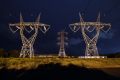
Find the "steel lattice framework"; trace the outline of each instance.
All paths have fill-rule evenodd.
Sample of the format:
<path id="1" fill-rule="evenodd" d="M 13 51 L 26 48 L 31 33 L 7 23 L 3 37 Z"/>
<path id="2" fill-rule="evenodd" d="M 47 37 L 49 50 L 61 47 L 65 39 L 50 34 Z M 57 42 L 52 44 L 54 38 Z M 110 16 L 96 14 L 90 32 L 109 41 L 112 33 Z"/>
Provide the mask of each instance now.
<path id="1" fill-rule="evenodd" d="M 105 32 L 108 32 L 110 30 L 111 26 L 111 24 L 109 23 L 104 23 L 100 22 L 100 12 L 97 18 L 97 21 L 95 22 L 84 22 L 83 18 L 82 18 L 81 14 L 79 14 L 80 18 L 80 22 L 72 24 L 69 25 L 71 30 L 75 32 L 77 32 L 81 27 L 81 30 L 84 40 L 86 44 L 86 47 L 85 56 L 99 56 L 98 51 L 96 44 L 101 30 Z M 96 35 L 95 33 L 94 37 L 90 38 L 86 33 L 86 31 L 90 32 L 90 33 L 94 31 L 96 31 Z M 104 30 L 105 27 L 108 27 L 107 30 Z"/>
<path id="2" fill-rule="evenodd" d="M 18 57 L 24 57 L 22 58 L 26 57 L 30 57 L 30 58 L 34 57 L 34 51 L 33 46 L 38 33 L 38 29 L 39 29 L 44 33 L 45 33 L 49 30 L 50 26 L 51 25 L 44 24 L 39 22 L 40 20 L 40 13 L 38 16 L 36 20 L 36 22 L 24 22 L 23 19 L 22 14 L 20 14 L 20 22 L 18 23 L 13 24 L 9 24 L 9 26 L 10 30 L 14 33 L 19 30 L 20 30 L 20 34 L 23 46 L 22 44 L 22 46 L 21 53 L 20 51 L 20 56 Z M 28 31 L 26 32 L 31 33 L 33 30 L 34 32 L 34 34 L 33 34 L 28 38 L 25 36 L 24 31 Z M 29 30 L 26 28 L 31 28 Z M 17 29 L 14 29 L 15 28 Z"/>
<path id="3" fill-rule="evenodd" d="M 64 41 L 68 39 L 65 35 L 69 34 L 68 33 L 63 31 L 60 32 L 58 32 L 58 35 L 61 37 L 58 37 L 59 43 L 58 41 L 58 45 L 60 45 L 59 53 L 58 56 L 61 57 L 66 57 L 65 49 L 65 45 L 68 45 L 68 43 Z"/>

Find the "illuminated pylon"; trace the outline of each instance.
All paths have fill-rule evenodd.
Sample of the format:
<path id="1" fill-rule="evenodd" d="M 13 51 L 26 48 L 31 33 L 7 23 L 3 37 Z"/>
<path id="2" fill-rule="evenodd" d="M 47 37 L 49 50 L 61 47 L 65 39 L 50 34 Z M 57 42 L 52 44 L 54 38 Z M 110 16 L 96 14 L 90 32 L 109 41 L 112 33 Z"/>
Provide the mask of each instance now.
<path id="1" fill-rule="evenodd" d="M 20 56 L 18 57 L 24 57 L 22 58 L 27 57 L 31 57 L 29 58 L 34 57 L 34 51 L 33 46 L 38 33 L 38 29 L 39 29 L 44 33 L 46 33 L 50 27 L 49 25 L 38 22 L 40 21 L 40 15 L 37 17 L 36 22 L 24 22 L 23 19 L 22 14 L 20 14 L 20 22 L 18 23 L 13 24 L 9 24 L 9 26 L 10 30 L 14 33 L 19 30 L 20 30 L 20 34 L 23 46 L 22 44 L 22 46 L 21 53 L 20 51 Z M 24 35 L 24 31 L 27 31 L 29 33 L 34 32 L 34 34 L 33 34 L 28 38 Z"/>
<path id="2" fill-rule="evenodd" d="M 61 37 L 58 37 L 59 43 L 58 41 L 58 45 L 60 45 L 59 53 L 58 56 L 61 57 L 66 57 L 65 49 L 65 45 L 68 45 L 68 43 L 64 41 L 68 39 L 68 38 L 64 36 L 67 35 L 67 32 L 61 31 L 62 32 L 58 32 L 58 35 Z"/>
<path id="3" fill-rule="evenodd" d="M 99 14 L 96 22 L 84 22 L 83 18 L 82 18 L 81 14 L 79 14 L 80 18 L 80 22 L 72 24 L 70 24 L 70 29 L 75 32 L 77 32 L 81 27 L 81 30 L 84 40 L 86 44 L 86 47 L 85 56 L 99 56 L 96 44 L 99 36 L 100 30 L 105 31 L 103 32 L 108 32 L 110 30 L 111 26 L 111 24 L 107 23 L 109 24 L 100 22 L 100 12 Z M 86 34 L 86 30 L 87 31 L 90 33 L 94 31 L 96 32 L 95 36 L 92 38 L 91 38 Z M 105 29 L 102 29 L 106 27 L 110 27 L 108 29 L 104 30 Z"/>

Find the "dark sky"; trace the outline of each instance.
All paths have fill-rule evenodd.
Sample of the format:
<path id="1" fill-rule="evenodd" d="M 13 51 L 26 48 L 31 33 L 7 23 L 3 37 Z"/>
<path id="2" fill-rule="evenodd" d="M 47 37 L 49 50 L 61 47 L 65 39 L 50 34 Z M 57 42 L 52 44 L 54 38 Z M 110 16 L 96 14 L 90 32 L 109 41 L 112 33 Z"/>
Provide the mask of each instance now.
<path id="1" fill-rule="evenodd" d="M 70 30 L 68 25 L 75 22 L 79 22 L 79 17 L 78 13 L 81 12 L 83 15 L 84 21 L 96 21 L 97 16 L 100 11 L 101 15 L 101 22 L 111 23 L 112 27 L 110 31 L 106 34 L 101 31 L 97 45 L 99 53 L 105 53 L 103 54 L 109 53 L 113 53 L 120 52 L 120 5 L 120 0 L 0 0 L 0 48 L 2 48 L 6 50 L 21 49 L 21 42 L 19 34 L 19 30 L 17 33 L 13 34 L 9 29 L 9 28 L 8 24 L 11 23 L 19 22 L 19 13 L 21 12 L 24 18 L 24 21 L 35 21 L 35 20 L 39 13 L 41 13 L 41 22 L 44 23 L 51 25 L 51 27 L 49 31 L 45 34 L 39 31 L 39 35 L 37 37 L 36 41 L 34 45 L 35 53 L 49 53 L 47 54 L 53 53 L 57 53 L 59 49 L 59 48 L 56 43 L 57 43 L 57 32 L 63 30 L 64 28 L 67 33 L 68 31 L 68 41 L 69 45 L 67 46 L 66 47 L 66 51 L 68 54 L 77 55 L 84 55 L 85 48 L 85 44 L 82 36 L 80 31 L 76 33 L 74 33 Z"/>

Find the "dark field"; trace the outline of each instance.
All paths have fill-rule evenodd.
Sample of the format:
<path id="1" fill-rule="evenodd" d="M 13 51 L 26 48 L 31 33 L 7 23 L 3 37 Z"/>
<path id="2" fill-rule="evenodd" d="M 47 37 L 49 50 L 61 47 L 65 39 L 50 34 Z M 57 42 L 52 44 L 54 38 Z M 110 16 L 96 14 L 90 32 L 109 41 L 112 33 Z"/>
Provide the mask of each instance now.
<path id="1" fill-rule="evenodd" d="M 56 58 L 37 58 L 33 59 L 25 58 L 1 58 L 0 61 L 0 68 L 1 66 L 0 73 L 0 80 L 120 80 L 120 60 L 119 58 L 97 59 L 87 59 L 69 58 L 58 58 L 54 57 Z"/>

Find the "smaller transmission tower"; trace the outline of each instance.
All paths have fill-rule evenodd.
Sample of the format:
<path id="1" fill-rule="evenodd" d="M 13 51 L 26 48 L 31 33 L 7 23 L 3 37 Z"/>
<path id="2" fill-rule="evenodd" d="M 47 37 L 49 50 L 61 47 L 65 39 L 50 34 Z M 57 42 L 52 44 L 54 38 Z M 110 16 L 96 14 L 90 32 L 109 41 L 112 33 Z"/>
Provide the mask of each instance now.
<path id="1" fill-rule="evenodd" d="M 14 33 L 19 30 L 20 30 L 20 34 L 23 46 L 22 44 L 22 46 L 21 53 L 20 51 L 20 56 L 18 57 L 24 57 L 22 58 L 27 57 L 31 57 L 29 58 L 34 57 L 34 51 L 33 46 L 38 33 L 38 29 L 39 29 L 44 33 L 46 33 L 50 27 L 49 25 L 38 22 L 40 21 L 40 15 L 37 17 L 36 22 L 24 22 L 23 19 L 22 14 L 20 14 L 20 22 L 13 24 L 9 24 L 9 26 L 10 30 Z M 33 32 L 33 34 L 28 38 L 26 37 L 24 33 L 26 31 L 29 33 Z"/>
<path id="2" fill-rule="evenodd" d="M 58 56 L 61 57 L 66 57 L 65 49 L 65 45 L 68 45 L 68 43 L 64 41 L 68 39 L 65 35 L 69 34 L 68 33 L 63 31 L 60 32 L 58 32 L 58 35 L 61 37 L 58 37 L 59 42 L 58 43 L 58 44 L 60 47 Z"/>
<path id="3" fill-rule="evenodd" d="M 105 32 L 108 32 L 111 27 L 111 24 L 109 23 L 104 23 L 100 22 L 100 12 L 97 18 L 97 21 L 95 22 L 84 22 L 83 18 L 82 18 L 81 14 L 79 14 L 80 18 L 80 22 L 72 24 L 70 24 L 70 29 L 75 32 L 77 32 L 81 27 L 81 30 L 84 40 L 86 44 L 86 47 L 85 56 L 99 56 L 98 51 L 96 44 L 100 33 L 100 29 L 101 30 Z M 90 33 L 93 32 L 94 31 L 97 33 L 93 36 L 95 37 L 90 38 L 86 33 L 86 32 Z M 102 29 L 105 28 L 108 27 L 107 30 Z"/>

